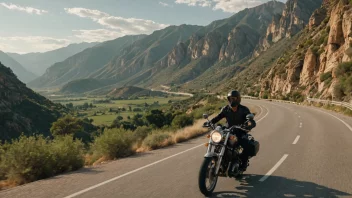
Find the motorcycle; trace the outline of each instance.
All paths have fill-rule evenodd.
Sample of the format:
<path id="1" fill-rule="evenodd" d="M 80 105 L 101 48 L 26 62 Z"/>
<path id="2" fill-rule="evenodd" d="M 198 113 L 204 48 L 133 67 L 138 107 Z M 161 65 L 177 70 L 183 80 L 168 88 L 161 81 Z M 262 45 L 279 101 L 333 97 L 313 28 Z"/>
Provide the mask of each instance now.
<path id="1" fill-rule="evenodd" d="M 244 129 L 243 126 L 233 126 L 229 128 L 226 128 L 220 125 L 216 126 L 209 122 L 208 115 L 203 113 L 203 117 L 208 120 L 209 125 L 203 127 L 207 127 L 213 130 L 206 136 L 209 138 L 209 142 L 204 145 L 207 146 L 207 151 L 204 157 L 204 160 L 200 168 L 198 182 L 200 191 L 206 196 L 210 196 L 213 192 L 215 188 L 217 183 L 218 177 L 223 177 L 236 178 L 240 177 L 244 172 L 239 168 L 242 163 L 248 163 L 246 162 L 242 162 L 239 156 L 243 152 L 243 148 L 238 144 L 238 139 L 235 133 L 241 130 L 247 132 L 245 135 L 248 140 L 253 143 L 253 153 L 252 157 L 256 155 L 259 149 L 259 143 L 249 134 L 250 130 Z M 244 125 L 249 121 L 254 119 L 254 115 L 249 113 L 246 117 L 247 121 Z"/>

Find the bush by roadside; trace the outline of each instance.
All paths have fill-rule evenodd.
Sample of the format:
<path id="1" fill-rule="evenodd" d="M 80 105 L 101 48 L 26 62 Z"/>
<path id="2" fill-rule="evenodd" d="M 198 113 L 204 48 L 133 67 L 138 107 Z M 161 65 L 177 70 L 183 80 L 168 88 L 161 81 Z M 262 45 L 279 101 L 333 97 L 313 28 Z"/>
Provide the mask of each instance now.
<path id="1" fill-rule="evenodd" d="M 110 160 L 125 157 L 134 154 L 135 150 L 133 147 L 136 142 L 136 138 L 132 131 L 121 128 L 115 128 L 111 129 L 106 129 L 100 136 L 96 137 L 94 141 L 91 146 L 91 151 L 92 155 L 91 162 L 87 162 L 87 164 L 91 164 L 97 160 L 102 158 L 105 160 Z"/>
<path id="2" fill-rule="evenodd" d="M 2 150 L 0 153 L 0 175 L 6 179 L 17 184 L 21 184 L 53 176 L 60 173 L 68 171 L 76 170 L 82 167 L 84 163 L 83 154 L 83 143 L 78 140 L 73 140 L 72 136 L 66 136 L 60 137 L 54 140 L 45 139 L 43 136 L 30 136 L 32 137 L 21 136 L 19 139 L 15 140 L 10 144 L 6 143 L 2 146 Z"/>

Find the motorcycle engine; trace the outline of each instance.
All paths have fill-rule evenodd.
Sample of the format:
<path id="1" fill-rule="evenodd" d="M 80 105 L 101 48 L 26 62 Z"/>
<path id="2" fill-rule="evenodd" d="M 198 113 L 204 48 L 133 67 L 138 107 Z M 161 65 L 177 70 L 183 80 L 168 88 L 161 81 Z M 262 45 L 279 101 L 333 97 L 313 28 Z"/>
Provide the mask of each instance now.
<path id="1" fill-rule="evenodd" d="M 237 142 L 237 137 L 234 135 L 230 135 L 229 138 L 228 142 L 229 146 L 234 147 Z"/>

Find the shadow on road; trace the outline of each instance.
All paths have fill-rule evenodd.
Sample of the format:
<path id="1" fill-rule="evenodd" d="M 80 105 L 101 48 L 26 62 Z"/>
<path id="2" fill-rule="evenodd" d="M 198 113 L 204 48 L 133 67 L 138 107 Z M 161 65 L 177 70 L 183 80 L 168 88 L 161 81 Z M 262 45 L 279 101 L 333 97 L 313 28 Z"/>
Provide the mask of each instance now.
<path id="1" fill-rule="evenodd" d="M 333 189 L 310 182 L 296 180 L 283 177 L 272 176 L 263 182 L 259 182 L 259 179 L 263 177 L 263 175 L 244 175 L 242 179 L 240 179 L 240 185 L 234 187 L 234 191 L 218 192 L 214 192 L 212 198 L 229 197 L 243 197 L 247 198 L 262 197 L 269 197 L 273 198 L 280 197 L 298 197 L 302 198 L 307 197 L 331 197 L 352 196 L 350 193 L 344 192 L 334 189 Z"/>

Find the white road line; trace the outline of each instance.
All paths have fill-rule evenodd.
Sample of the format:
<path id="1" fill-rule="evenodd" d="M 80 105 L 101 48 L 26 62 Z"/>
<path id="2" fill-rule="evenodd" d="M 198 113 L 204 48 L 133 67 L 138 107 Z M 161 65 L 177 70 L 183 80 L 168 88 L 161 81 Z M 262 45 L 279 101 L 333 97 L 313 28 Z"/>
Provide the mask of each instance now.
<path id="1" fill-rule="evenodd" d="M 301 122 L 299 127 L 302 128 L 303 124 L 302 122 Z"/>
<path id="2" fill-rule="evenodd" d="M 263 109 L 260 105 L 256 105 L 260 108 L 260 114 L 256 116 L 258 116 L 258 117 L 263 114 Z"/>
<path id="3" fill-rule="evenodd" d="M 319 111 L 323 113 L 327 114 L 337 119 L 343 123 L 350 131 L 352 131 L 352 127 L 344 121 L 341 119 L 331 114 L 320 110 L 315 109 L 313 110 Z"/>
<path id="4" fill-rule="evenodd" d="M 297 143 L 300 138 L 299 134 L 295 139 L 293 143 L 292 142 L 293 145 L 297 144 Z"/>
<path id="5" fill-rule="evenodd" d="M 288 154 L 285 154 L 275 165 L 270 171 L 269 169 L 269 172 L 258 181 L 262 182 L 264 181 L 268 178 L 269 178 L 272 173 L 283 163 L 288 156 Z"/>
<path id="6" fill-rule="evenodd" d="M 264 106 L 263 106 L 267 111 L 267 112 L 262 118 L 257 121 L 258 122 L 259 122 L 265 118 L 269 113 L 269 110 Z"/>
<path id="7" fill-rule="evenodd" d="M 199 147 L 204 146 L 204 144 L 202 144 L 186 150 L 173 155 L 157 161 L 153 163 L 147 165 L 134 170 L 121 175 L 105 181 L 90 187 L 65 197 L 63 198 L 72 198 L 77 196 L 94 189 L 106 184 L 114 181 L 129 175 L 144 169 L 159 163 L 164 161 L 182 154 L 195 149 Z"/>

